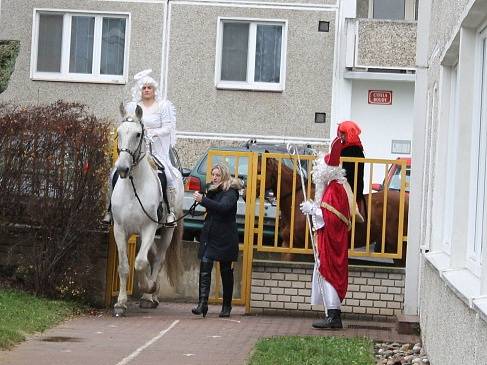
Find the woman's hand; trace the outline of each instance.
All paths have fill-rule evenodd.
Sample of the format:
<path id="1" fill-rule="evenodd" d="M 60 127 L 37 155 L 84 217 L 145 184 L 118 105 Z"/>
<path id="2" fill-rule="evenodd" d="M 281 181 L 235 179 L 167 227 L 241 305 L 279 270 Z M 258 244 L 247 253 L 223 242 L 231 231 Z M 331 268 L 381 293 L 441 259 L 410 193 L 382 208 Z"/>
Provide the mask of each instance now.
<path id="1" fill-rule="evenodd" d="M 203 196 L 203 195 L 198 192 L 194 192 L 193 195 L 194 200 L 199 203 L 201 203 Z"/>

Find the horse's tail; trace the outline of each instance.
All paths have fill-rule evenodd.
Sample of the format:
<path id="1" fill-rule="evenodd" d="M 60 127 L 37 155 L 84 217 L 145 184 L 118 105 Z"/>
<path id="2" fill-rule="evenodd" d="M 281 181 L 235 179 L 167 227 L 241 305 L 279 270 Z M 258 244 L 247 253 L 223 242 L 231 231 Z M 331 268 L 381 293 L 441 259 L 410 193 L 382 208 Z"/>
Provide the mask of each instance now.
<path id="1" fill-rule="evenodd" d="M 165 260 L 165 265 L 164 265 L 169 282 L 173 287 L 177 286 L 182 273 L 181 249 L 181 245 L 183 234 L 183 223 L 181 220 L 174 229 L 171 241 L 166 253 Z"/>

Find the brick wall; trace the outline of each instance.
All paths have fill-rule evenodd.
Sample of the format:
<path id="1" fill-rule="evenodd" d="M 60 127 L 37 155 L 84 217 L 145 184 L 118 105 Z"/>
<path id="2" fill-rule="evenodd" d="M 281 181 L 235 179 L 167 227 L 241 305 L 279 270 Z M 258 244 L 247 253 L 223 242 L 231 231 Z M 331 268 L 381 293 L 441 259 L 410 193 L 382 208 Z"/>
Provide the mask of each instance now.
<path id="1" fill-rule="evenodd" d="M 322 312 L 323 306 L 310 306 L 311 286 L 313 263 L 286 263 L 271 261 L 264 261 L 254 260 L 252 273 L 251 296 L 251 313 L 288 312 L 305 313 Z M 342 311 L 346 317 L 361 319 L 378 319 L 393 320 L 396 315 L 402 313 L 404 296 L 404 284 L 405 272 L 403 268 L 395 268 L 353 266 L 349 267 L 349 283 L 347 295 L 342 305 Z"/>

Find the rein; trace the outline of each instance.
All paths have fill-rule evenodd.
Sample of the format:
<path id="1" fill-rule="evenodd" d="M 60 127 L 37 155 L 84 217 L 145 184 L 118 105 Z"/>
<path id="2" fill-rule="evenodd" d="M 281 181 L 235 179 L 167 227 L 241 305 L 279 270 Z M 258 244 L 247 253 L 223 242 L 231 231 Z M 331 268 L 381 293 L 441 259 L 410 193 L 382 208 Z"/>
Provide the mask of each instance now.
<path id="1" fill-rule="evenodd" d="M 193 216 L 197 215 L 195 209 L 199 204 L 199 203 L 195 201 L 189 209 L 187 213 L 184 214 L 180 217 L 173 222 L 175 223 L 169 224 L 163 224 L 158 220 L 154 219 L 146 210 L 143 205 L 137 193 L 134 182 L 133 181 L 133 177 L 131 174 L 129 177 L 135 196 L 137 199 L 145 215 L 153 222 L 159 224 L 164 227 L 169 228 L 174 227 L 176 223 L 180 221 L 190 214 Z"/>

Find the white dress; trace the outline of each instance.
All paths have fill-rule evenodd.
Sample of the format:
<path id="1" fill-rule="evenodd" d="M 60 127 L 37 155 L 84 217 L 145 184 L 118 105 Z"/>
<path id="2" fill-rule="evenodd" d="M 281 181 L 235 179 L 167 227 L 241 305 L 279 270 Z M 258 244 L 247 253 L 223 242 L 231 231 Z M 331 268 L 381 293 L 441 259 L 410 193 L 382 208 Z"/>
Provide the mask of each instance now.
<path id="1" fill-rule="evenodd" d="M 152 153 L 164 166 L 167 179 L 168 187 L 175 187 L 177 179 L 182 179 L 180 171 L 172 165 L 169 155 L 169 151 L 170 147 L 174 147 L 176 142 L 176 114 L 174 105 L 168 100 L 164 100 L 159 102 L 154 102 L 150 107 L 146 107 L 141 103 L 139 104 L 143 110 L 142 120 L 148 137 L 153 140 L 152 147 Z"/>

